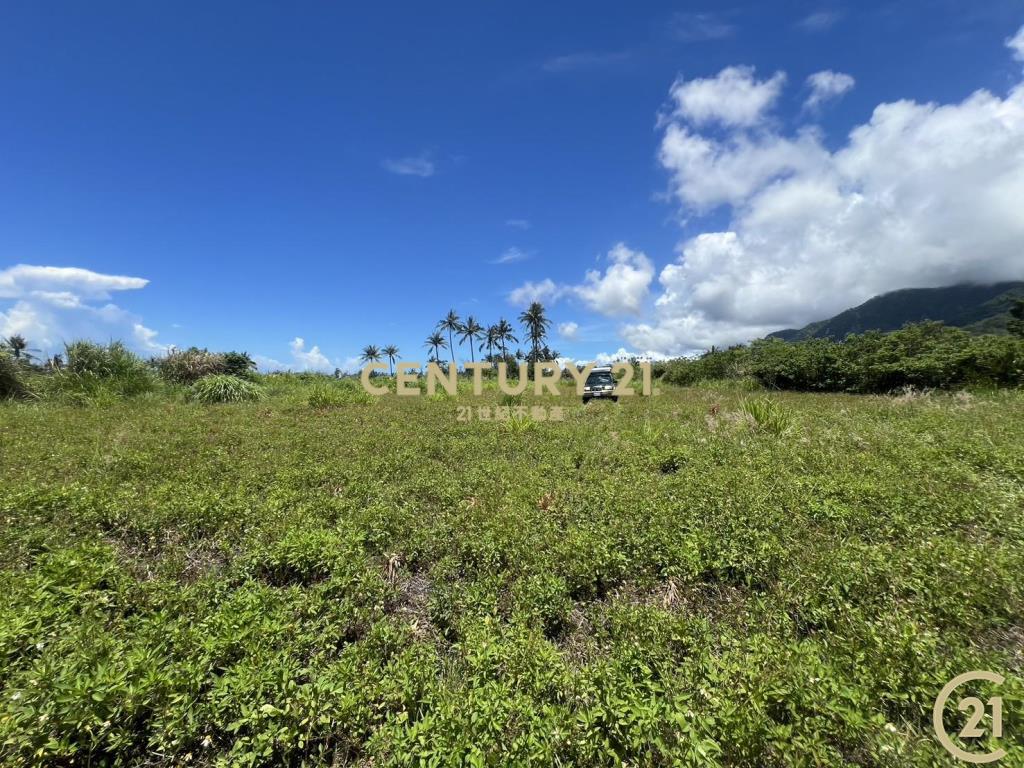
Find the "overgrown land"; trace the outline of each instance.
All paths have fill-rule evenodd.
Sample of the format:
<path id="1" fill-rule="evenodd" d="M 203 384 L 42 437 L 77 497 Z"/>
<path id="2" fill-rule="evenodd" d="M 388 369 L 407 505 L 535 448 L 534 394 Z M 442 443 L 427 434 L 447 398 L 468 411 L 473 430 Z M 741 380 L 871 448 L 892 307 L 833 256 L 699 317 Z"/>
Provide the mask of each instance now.
<path id="1" fill-rule="evenodd" d="M 440 396 L 368 398 L 352 382 L 316 377 L 246 375 L 258 394 L 252 402 L 204 404 L 235 384 L 207 377 L 208 398 L 182 386 L 162 385 L 132 397 L 32 398 L 0 403 L 0 762 L 4 765 L 517 765 L 632 766 L 951 765 L 931 731 L 931 706 L 943 683 L 967 670 L 989 669 L 1008 676 L 1003 687 L 1005 765 L 1020 765 L 1024 716 L 1024 390 L 975 386 L 884 395 L 777 391 L 745 378 L 706 382 L 697 363 L 664 373 L 657 395 L 583 406 L 566 385 L 562 398 L 509 400 L 488 383 L 481 398 Z M 479 421 L 476 406 L 563 405 L 565 421 Z M 474 419 L 457 421 L 458 408 L 469 406 Z"/>

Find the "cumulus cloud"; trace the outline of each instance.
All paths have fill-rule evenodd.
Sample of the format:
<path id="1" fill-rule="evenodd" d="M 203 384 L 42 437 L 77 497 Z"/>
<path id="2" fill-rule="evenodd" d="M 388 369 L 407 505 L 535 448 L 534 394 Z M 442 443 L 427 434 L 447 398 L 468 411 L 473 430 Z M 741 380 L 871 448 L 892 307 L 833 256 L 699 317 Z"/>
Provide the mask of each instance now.
<path id="1" fill-rule="evenodd" d="M 511 291 L 508 297 L 509 302 L 516 306 L 526 305 L 533 302 L 554 302 L 564 294 L 564 288 L 557 285 L 549 277 L 536 283 L 528 281 L 521 286 Z"/>
<path id="2" fill-rule="evenodd" d="M 804 129 L 794 137 L 783 137 L 769 132 L 752 135 L 742 131 L 734 131 L 721 138 L 713 138 L 696 133 L 683 123 L 675 121 L 666 126 L 659 153 L 660 162 L 672 175 L 673 189 L 689 212 L 702 213 L 723 204 L 738 204 L 748 199 L 753 192 L 778 178 L 798 173 L 811 173 L 828 162 L 828 154 L 822 147 L 814 129 Z"/>
<path id="3" fill-rule="evenodd" d="M 725 126 L 751 126 L 759 122 L 766 110 L 770 108 L 781 93 L 786 77 L 784 73 L 777 72 L 767 80 L 756 81 L 753 67 L 734 66 L 723 69 L 716 77 L 689 80 L 677 79 L 669 92 L 674 104 L 674 116 L 688 121 L 696 125 L 719 123 Z"/>
<path id="4" fill-rule="evenodd" d="M 524 305 L 534 301 L 553 303 L 566 296 L 579 298 L 591 310 L 609 316 L 619 316 L 639 313 L 648 294 L 655 272 L 654 264 L 643 252 L 631 250 L 622 242 L 610 249 L 606 257 L 610 264 L 604 272 L 600 270 L 590 270 L 586 272 L 582 283 L 560 285 L 548 278 L 536 283 L 529 281 L 509 293 L 509 301 L 515 305 Z"/>
<path id="5" fill-rule="evenodd" d="M 156 340 L 157 332 L 145 326 L 138 316 L 109 302 L 112 292 L 142 289 L 149 282 L 143 278 L 105 274 L 82 268 L 43 266 L 20 264 L 0 271 L 0 336 L 20 334 L 28 338 L 32 345 L 46 353 L 56 352 L 66 342 L 84 338 L 104 342 L 120 339 L 138 352 L 150 354 L 163 352 L 166 348 Z M 13 303 L 3 306 L 5 300 Z"/>
<path id="6" fill-rule="evenodd" d="M 615 316 L 639 313 L 648 294 L 649 287 L 655 272 L 653 263 L 643 252 L 630 250 L 624 243 L 618 243 L 607 255 L 611 264 L 603 273 L 598 270 L 591 270 L 587 272 L 583 283 L 570 289 L 592 310 L 610 316 Z"/>
<path id="7" fill-rule="evenodd" d="M 811 92 L 804 105 L 808 109 L 815 109 L 826 101 L 837 98 L 853 88 L 855 84 L 854 78 L 850 75 L 829 70 L 824 70 L 813 74 L 808 77 L 806 83 Z"/>
<path id="8" fill-rule="evenodd" d="M 1013 37 L 1006 40 L 1006 44 L 1013 52 L 1013 57 L 1019 61 L 1024 62 L 1024 26 L 1022 26 Z"/>
<path id="9" fill-rule="evenodd" d="M 558 325 L 558 333 L 561 338 L 568 340 L 576 340 L 578 335 L 579 325 L 575 322 L 569 321 Z"/>
<path id="10" fill-rule="evenodd" d="M 332 372 L 336 366 L 331 363 L 327 356 L 323 354 L 318 346 L 314 345 L 306 350 L 305 341 L 302 337 L 295 337 L 289 344 L 295 368 L 302 371 Z"/>
<path id="11" fill-rule="evenodd" d="M 904 287 L 933 287 L 965 282 L 988 282 L 1024 278 L 1024 219 L 1019 212 L 1024 193 L 1024 84 L 1018 84 L 1004 98 L 981 89 L 959 103 L 939 104 L 908 100 L 879 104 L 867 122 L 854 128 L 843 145 L 831 152 L 817 132 L 803 129 L 788 137 L 762 126 L 756 133 L 737 128 L 719 136 L 697 135 L 679 114 L 665 128 L 660 157 L 672 177 L 672 190 L 686 213 L 725 203 L 730 206 L 731 220 L 725 230 L 700 233 L 681 244 L 678 259 L 661 270 L 653 319 L 625 326 L 623 336 L 633 346 L 677 354 L 716 344 L 744 341 L 782 327 L 799 325 L 829 316 L 881 293 Z"/>
<path id="12" fill-rule="evenodd" d="M 410 175 L 424 178 L 432 176 L 435 172 L 435 165 L 426 152 L 416 156 L 394 159 L 385 159 L 381 165 L 390 172 L 399 175 Z"/>
<path id="13" fill-rule="evenodd" d="M 668 359 L 665 355 L 652 350 L 643 352 L 629 351 L 621 346 L 616 352 L 608 353 L 603 352 L 596 354 L 591 362 L 601 365 L 605 365 L 621 361 L 628 361 L 634 359 L 640 361 L 656 361 Z"/>

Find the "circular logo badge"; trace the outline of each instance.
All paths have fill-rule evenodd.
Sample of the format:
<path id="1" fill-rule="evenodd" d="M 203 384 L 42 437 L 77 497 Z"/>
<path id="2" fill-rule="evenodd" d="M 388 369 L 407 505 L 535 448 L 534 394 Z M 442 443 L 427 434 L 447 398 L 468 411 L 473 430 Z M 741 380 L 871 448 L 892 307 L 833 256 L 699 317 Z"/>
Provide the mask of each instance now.
<path id="1" fill-rule="evenodd" d="M 940 692 L 933 706 L 933 727 L 937 738 L 942 746 L 957 759 L 974 764 L 983 764 L 995 762 L 1006 755 L 1006 750 L 1001 748 L 985 753 L 968 752 L 954 743 L 945 729 L 943 714 L 947 702 L 955 690 L 965 683 L 978 680 L 990 682 L 999 685 L 1005 681 L 1003 676 L 987 671 L 975 670 L 959 675 L 947 683 Z M 957 701 L 957 709 L 968 714 L 967 721 L 957 735 L 962 739 L 976 739 L 984 737 L 990 732 L 980 726 L 987 711 L 991 713 L 991 736 L 998 739 L 1002 737 L 1002 697 L 993 695 L 985 702 L 975 696 L 964 696 Z"/>

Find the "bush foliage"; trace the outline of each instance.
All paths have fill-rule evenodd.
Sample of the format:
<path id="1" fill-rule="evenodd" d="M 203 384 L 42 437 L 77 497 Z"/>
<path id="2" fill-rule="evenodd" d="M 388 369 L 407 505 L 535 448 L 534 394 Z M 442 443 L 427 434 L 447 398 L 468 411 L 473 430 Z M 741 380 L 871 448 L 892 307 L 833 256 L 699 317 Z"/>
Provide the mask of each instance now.
<path id="1" fill-rule="evenodd" d="M 25 382 L 25 374 L 22 366 L 6 350 L 0 349 L 0 400 L 7 399 L 20 399 L 28 396 L 31 392 Z"/>
<path id="2" fill-rule="evenodd" d="M 170 382 L 189 385 L 206 376 L 227 373 L 227 364 L 224 354 L 212 353 L 204 349 L 193 347 L 185 350 L 172 350 L 164 356 L 154 360 L 154 365 L 162 378 Z"/>
<path id="3" fill-rule="evenodd" d="M 1018 387 L 1024 384 L 1024 339 L 1011 336 L 975 335 L 936 323 L 921 323 L 887 334 L 876 332 L 851 335 L 840 343 L 822 338 L 790 343 L 775 339 L 757 340 L 750 345 L 710 351 L 696 359 L 672 361 L 663 365 L 665 382 L 687 385 L 700 381 L 752 377 L 766 387 L 804 391 L 843 391 L 859 393 L 884 393 L 908 387 L 942 389 L 970 385 Z"/>
<path id="4" fill-rule="evenodd" d="M 390 395 L 327 412 L 307 406 L 323 377 L 281 375 L 266 378 L 267 395 L 258 407 L 194 408 L 170 397 L 120 401 L 103 410 L 2 404 L 0 492 L 0 765 L 492 766 L 936 766 L 950 762 L 931 734 L 931 705 L 944 682 L 967 669 L 1015 670 L 1024 611 L 1023 391 L 888 398 L 749 392 L 727 384 L 684 389 L 661 383 L 662 395 L 585 408 L 565 384 L 561 398 L 522 397 L 522 405 L 563 406 L 565 421 L 457 421 L 459 405 L 500 405 L 500 392 L 462 400 Z M 1021 733 L 1022 682 L 1010 673 L 1003 687 L 1005 734 Z"/>
<path id="5" fill-rule="evenodd" d="M 68 403 L 84 405 L 113 401 L 125 397 L 133 397 L 154 391 L 156 384 L 152 372 L 145 362 L 120 342 L 114 342 L 104 345 L 88 341 L 76 341 L 65 345 L 65 366 L 39 379 L 41 392 L 45 396 Z"/>

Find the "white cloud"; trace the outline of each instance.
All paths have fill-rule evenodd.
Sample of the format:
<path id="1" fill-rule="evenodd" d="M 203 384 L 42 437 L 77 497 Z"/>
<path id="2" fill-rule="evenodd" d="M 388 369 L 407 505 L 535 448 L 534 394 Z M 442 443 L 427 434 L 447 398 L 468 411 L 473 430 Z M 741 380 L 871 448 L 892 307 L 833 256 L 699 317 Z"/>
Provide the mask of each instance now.
<path id="1" fill-rule="evenodd" d="M 527 230 L 531 228 L 531 222 L 526 219 L 516 219 L 514 218 L 505 220 L 505 225 L 509 227 L 523 230 Z"/>
<path id="2" fill-rule="evenodd" d="M 529 281 L 509 293 L 509 301 L 515 305 L 525 305 L 534 301 L 553 303 L 566 296 L 574 296 L 582 300 L 589 309 L 608 316 L 617 316 L 640 313 L 655 271 L 653 263 L 643 252 L 630 250 L 624 243 L 619 243 L 608 252 L 607 258 L 611 263 L 604 273 L 599 270 L 590 270 L 586 272 L 582 283 L 575 285 L 558 285 L 549 278 L 536 283 Z"/>
<path id="3" fill-rule="evenodd" d="M 726 126 L 751 126 L 758 123 L 767 109 L 776 101 L 785 82 L 785 74 L 777 71 L 770 79 L 759 81 L 755 80 L 753 67 L 734 66 L 723 69 L 716 77 L 688 80 L 678 79 L 671 88 L 670 95 L 675 103 L 674 116 L 685 119 L 696 125 L 702 125 L 716 122 Z"/>
<path id="4" fill-rule="evenodd" d="M 14 301 L 8 308 L 0 307 L 0 336 L 23 334 L 32 345 L 45 353 L 57 352 L 65 343 L 79 339 L 90 339 L 101 342 L 121 340 L 136 351 L 145 354 L 162 353 L 166 348 L 156 340 L 157 333 L 143 324 L 141 318 L 108 301 L 112 292 L 141 289 L 149 283 L 143 278 L 104 274 L 81 268 L 41 266 L 20 264 L 0 271 L 0 300 Z"/>
<path id="5" fill-rule="evenodd" d="M 268 372 L 283 371 L 288 368 L 285 364 L 271 357 L 255 354 L 252 358 L 261 372 Z"/>
<path id="6" fill-rule="evenodd" d="M 811 92 L 804 105 L 808 109 L 815 109 L 826 101 L 837 98 L 853 88 L 855 84 L 854 78 L 850 75 L 829 70 L 814 73 L 808 77 L 806 82 Z"/>
<path id="7" fill-rule="evenodd" d="M 814 129 L 803 130 L 794 138 L 785 138 L 769 132 L 760 132 L 754 137 L 738 130 L 721 139 L 710 138 L 693 132 L 690 128 L 678 122 L 671 122 L 666 127 L 659 154 L 662 165 L 672 173 L 673 190 L 688 209 L 700 213 L 723 204 L 740 204 L 756 190 L 775 180 L 800 172 L 809 173 L 828 163 L 827 152 L 822 148 Z"/>
<path id="8" fill-rule="evenodd" d="M 604 315 L 615 316 L 639 313 L 648 294 L 649 287 L 654 275 L 654 265 L 644 253 L 630 249 L 620 242 L 607 254 L 611 264 L 603 274 L 597 270 L 590 270 L 586 274 L 584 283 L 571 289 L 591 309 Z"/>
<path id="9" fill-rule="evenodd" d="M 510 247 L 503 252 L 499 257 L 491 262 L 493 264 L 505 264 L 518 262 L 529 258 L 529 254 L 516 247 Z"/>
<path id="10" fill-rule="evenodd" d="M 579 325 L 575 322 L 569 321 L 558 325 L 558 332 L 559 336 L 566 340 L 576 340 L 578 335 Z"/>
<path id="11" fill-rule="evenodd" d="M 21 264 L 0 271 L 0 299 L 22 298 L 33 291 L 72 293 L 83 298 L 94 299 L 110 299 L 110 292 L 141 289 L 148 284 L 148 280 L 142 278 L 102 274 L 86 269 L 70 267 L 37 266 Z"/>
<path id="12" fill-rule="evenodd" d="M 593 52 L 587 51 L 552 57 L 542 64 L 542 68 L 548 73 L 560 73 L 606 69 L 613 68 L 628 60 L 630 55 L 628 51 L 610 52 Z"/>
<path id="13" fill-rule="evenodd" d="M 511 291 L 508 297 L 509 302 L 517 306 L 524 306 L 535 301 L 540 302 L 554 302 L 564 294 L 564 289 L 555 284 L 549 277 L 539 282 L 535 283 L 528 281 L 521 286 Z"/>
<path id="14" fill-rule="evenodd" d="M 296 336 L 289 344 L 295 368 L 300 371 L 332 372 L 336 366 L 323 354 L 318 346 L 314 345 L 307 350 L 305 346 L 305 339 Z"/>
<path id="15" fill-rule="evenodd" d="M 802 18 L 796 25 L 807 32 L 820 32 L 828 30 L 841 20 L 843 15 L 842 11 L 835 9 L 827 9 L 814 12 Z"/>
<path id="16" fill-rule="evenodd" d="M 300 337 L 296 337 L 289 343 L 292 359 L 290 363 L 285 363 L 271 357 L 262 355 L 254 355 L 253 358 L 261 372 L 285 371 L 332 373 L 337 368 L 348 374 L 356 373 L 361 369 L 362 363 L 358 357 L 348 357 L 344 361 L 332 360 L 323 354 L 317 345 L 307 350 L 305 340 Z"/>
<path id="17" fill-rule="evenodd" d="M 1013 56 L 1016 60 L 1024 62 L 1024 26 L 1023 24 L 1014 36 L 1006 40 L 1006 44 L 1013 52 Z"/>
<path id="18" fill-rule="evenodd" d="M 596 354 L 591 362 L 601 365 L 605 365 L 620 361 L 627 361 L 633 359 L 641 361 L 655 361 L 667 359 L 667 357 L 655 351 L 649 351 L 641 352 L 629 351 L 621 346 L 616 352 L 610 353 L 600 353 Z"/>
<path id="19" fill-rule="evenodd" d="M 410 175 L 424 178 L 432 176 L 435 172 L 435 165 L 426 152 L 419 155 L 396 159 L 385 159 L 381 165 L 390 172 L 399 175 Z"/>
<path id="20" fill-rule="evenodd" d="M 681 244 L 678 260 L 661 270 L 654 317 L 623 328 L 623 337 L 633 346 L 677 355 L 698 348 L 748 340 L 775 329 L 825 318 L 878 294 L 901 288 L 1024 278 L 1024 220 L 1019 211 L 1024 196 L 1024 84 L 1017 85 L 1004 98 L 982 90 L 957 103 L 943 105 L 906 100 L 878 105 L 867 123 L 855 127 L 840 148 L 830 152 L 817 132 L 804 130 L 788 137 L 764 128 L 753 136 L 736 129 L 721 137 L 695 134 L 677 118 L 666 126 L 661 151 L 662 164 L 672 173 L 672 189 L 686 213 L 724 203 L 731 206 L 731 221 L 723 231 L 704 232 Z"/>
<path id="21" fill-rule="evenodd" d="M 727 22 L 716 14 L 706 12 L 700 13 L 678 12 L 672 16 L 669 25 L 669 29 L 671 36 L 681 41 L 689 42 L 724 39 L 732 36 L 735 32 L 735 26 Z"/>

